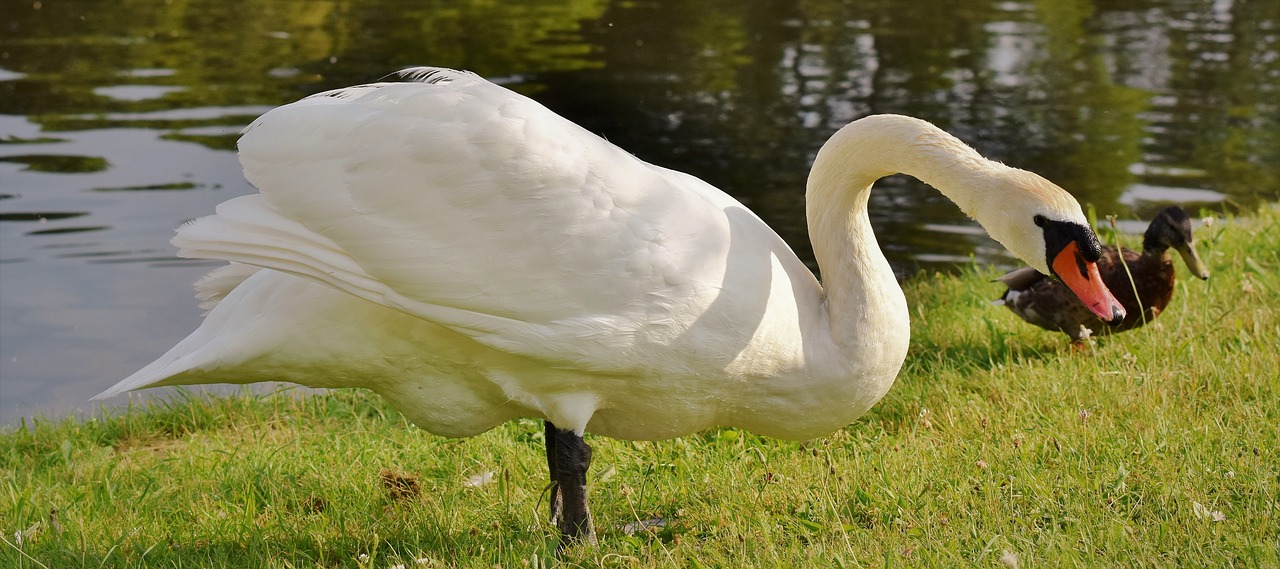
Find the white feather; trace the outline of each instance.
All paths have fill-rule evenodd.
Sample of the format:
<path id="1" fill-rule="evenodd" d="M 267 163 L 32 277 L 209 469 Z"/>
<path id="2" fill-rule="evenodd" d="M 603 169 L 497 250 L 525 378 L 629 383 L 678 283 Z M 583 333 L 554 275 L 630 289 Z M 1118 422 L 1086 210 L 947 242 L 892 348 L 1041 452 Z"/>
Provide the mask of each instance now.
<path id="1" fill-rule="evenodd" d="M 268 112 L 244 131 L 239 154 L 247 177 L 262 193 L 225 202 L 210 216 L 179 229 L 180 254 L 264 267 L 216 272 L 200 285 L 202 299 L 216 302 L 202 326 L 170 352 L 99 396 L 155 385 L 282 380 L 322 387 L 366 387 L 383 395 L 425 429 L 454 437 L 479 433 L 518 415 L 547 418 L 560 427 L 629 439 L 664 439 L 720 425 L 744 427 L 766 435 L 804 439 L 824 434 L 853 421 L 886 393 L 905 357 L 909 332 L 905 301 L 871 231 L 866 212 L 867 193 L 876 177 L 899 171 L 918 175 L 961 203 L 1019 254 L 1045 249 L 1031 218 L 1036 215 L 1084 221 L 1071 197 L 1034 175 L 990 162 L 926 122 L 895 116 L 868 117 L 844 128 L 820 152 L 808 185 L 810 229 L 826 282 L 825 290 L 775 233 L 737 201 L 696 178 L 645 163 L 528 99 L 468 73 L 422 67 L 401 74 L 414 82 L 372 84 L 322 93 Z"/>

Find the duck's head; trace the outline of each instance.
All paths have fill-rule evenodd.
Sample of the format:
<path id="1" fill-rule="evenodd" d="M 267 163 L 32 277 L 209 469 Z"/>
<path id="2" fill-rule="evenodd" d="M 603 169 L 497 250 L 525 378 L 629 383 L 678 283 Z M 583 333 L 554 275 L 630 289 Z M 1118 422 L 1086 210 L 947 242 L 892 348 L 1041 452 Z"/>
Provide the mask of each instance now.
<path id="1" fill-rule="evenodd" d="M 1116 324 L 1125 317 L 1126 311 L 1104 284 L 1097 265 L 1102 249 L 1096 234 L 1091 230 L 1078 202 L 1063 189 L 1035 174 L 1017 169 L 1008 169 L 996 177 L 1000 199 L 992 201 L 987 212 L 977 212 L 981 219 L 1000 220 L 993 223 L 984 223 L 991 235 L 1031 266 L 1042 273 L 1053 276 L 1063 283 L 1101 320 Z"/>
<path id="2" fill-rule="evenodd" d="M 1170 206 L 1160 211 L 1150 224 L 1144 235 L 1144 251 L 1162 251 L 1171 248 L 1178 252 L 1193 274 L 1202 280 L 1209 277 L 1208 269 L 1199 257 L 1194 245 L 1191 220 L 1182 207 Z"/>

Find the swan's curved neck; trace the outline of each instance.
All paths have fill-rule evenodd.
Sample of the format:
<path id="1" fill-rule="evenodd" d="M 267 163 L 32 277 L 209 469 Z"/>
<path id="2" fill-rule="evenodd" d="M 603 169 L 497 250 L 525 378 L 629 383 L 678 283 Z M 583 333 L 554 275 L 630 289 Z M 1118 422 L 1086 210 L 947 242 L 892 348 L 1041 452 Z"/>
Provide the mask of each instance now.
<path id="1" fill-rule="evenodd" d="M 999 171 L 1011 169 L 985 159 L 962 142 L 925 121 L 894 115 L 880 115 L 857 120 L 838 131 L 819 151 L 810 174 L 806 196 L 809 229 L 817 261 L 821 268 L 832 334 L 837 344 L 866 343 L 866 338 L 848 337 L 852 334 L 882 334 L 886 331 L 861 326 L 865 324 L 883 327 L 885 323 L 901 323 L 901 330 L 891 331 L 909 336 L 907 308 L 890 266 L 880 250 L 870 224 L 867 209 L 872 184 L 881 177 L 897 173 L 909 174 L 936 188 L 970 214 L 981 207 L 977 189 L 985 186 Z"/>

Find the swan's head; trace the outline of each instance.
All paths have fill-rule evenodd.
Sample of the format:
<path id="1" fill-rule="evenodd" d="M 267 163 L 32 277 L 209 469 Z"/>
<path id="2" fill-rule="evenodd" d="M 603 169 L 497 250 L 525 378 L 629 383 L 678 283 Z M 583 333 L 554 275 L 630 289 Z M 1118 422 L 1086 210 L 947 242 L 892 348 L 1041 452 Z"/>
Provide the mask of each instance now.
<path id="1" fill-rule="evenodd" d="M 997 178 L 1009 186 L 1002 189 L 1003 199 L 991 201 L 991 210 L 974 216 L 981 220 L 998 220 L 983 223 L 991 235 L 1034 268 L 1045 274 L 1052 275 L 1067 286 L 1094 314 L 1104 321 L 1115 323 L 1123 319 L 1126 312 L 1103 282 L 1097 264 L 1102 252 L 1098 238 L 1091 229 L 1078 203 L 1064 190 L 1035 174 L 1011 168 Z"/>
<path id="2" fill-rule="evenodd" d="M 1068 287 L 1099 318 L 1110 323 L 1119 323 L 1126 315 L 1126 311 L 1103 283 L 1097 264 L 1101 254 L 1101 248 L 1094 232 L 1084 225 L 1073 221 L 1060 221 L 1038 215 L 1033 218 L 1037 226 L 1041 228 L 1045 244 L 1044 254 L 1051 273 Z"/>

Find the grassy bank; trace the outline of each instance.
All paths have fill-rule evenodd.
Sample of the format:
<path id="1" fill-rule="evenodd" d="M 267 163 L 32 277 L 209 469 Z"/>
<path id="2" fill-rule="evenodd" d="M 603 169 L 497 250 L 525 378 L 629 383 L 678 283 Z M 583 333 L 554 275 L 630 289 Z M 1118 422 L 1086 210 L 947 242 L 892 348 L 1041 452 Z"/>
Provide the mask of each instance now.
<path id="1" fill-rule="evenodd" d="M 639 567 L 842 566 L 1279 566 L 1280 562 L 1280 262 L 1280 211 L 1270 207 L 1249 218 L 1222 220 L 1197 232 L 1200 251 L 1214 272 L 1208 283 L 1184 278 L 1168 311 L 1148 328 L 1100 340 L 1088 355 L 1070 350 L 1065 336 L 1033 329 L 989 301 L 1001 292 L 988 270 L 974 269 L 958 276 L 926 275 L 906 284 L 915 326 L 911 354 L 895 387 L 867 416 L 829 437 L 801 444 L 726 429 L 654 444 L 587 437 L 595 449 L 592 498 L 602 544 L 565 552 L 563 565 Z M 287 392 L 265 397 L 187 398 L 112 412 L 92 420 L 32 421 L 1 434 L 0 567 L 534 567 L 550 563 L 556 532 L 546 523 L 541 423 L 520 420 L 470 440 L 448 440 L 419 431 L 375 397 L 357 391 L 298 398 Z M 629 531 L 657 518 L 665 527 Z"/>

